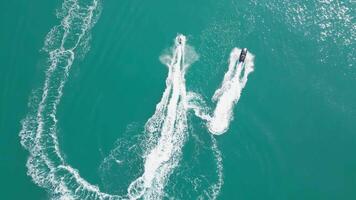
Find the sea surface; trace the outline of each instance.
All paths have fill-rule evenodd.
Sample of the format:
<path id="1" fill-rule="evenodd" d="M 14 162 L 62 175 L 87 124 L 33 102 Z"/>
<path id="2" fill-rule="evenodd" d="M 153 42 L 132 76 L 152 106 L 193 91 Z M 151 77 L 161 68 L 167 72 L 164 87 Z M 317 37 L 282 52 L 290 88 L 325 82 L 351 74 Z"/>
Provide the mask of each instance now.
<path id="1" fill-rule="evenodd" d="M 0 9 L 0 199 L 206 199 L 277 200 L 356 199 L 356 50 L 356 2 L 352 0 L 318 0 L 314 1 L 288 0 L 257 1 L 227 0 L 158 0 L 154 1 L 132 0 L 63 0 L 49 1 L 1 0 Z M 245 62 L 238 61 L 242 48 L 249 48 Z"/>

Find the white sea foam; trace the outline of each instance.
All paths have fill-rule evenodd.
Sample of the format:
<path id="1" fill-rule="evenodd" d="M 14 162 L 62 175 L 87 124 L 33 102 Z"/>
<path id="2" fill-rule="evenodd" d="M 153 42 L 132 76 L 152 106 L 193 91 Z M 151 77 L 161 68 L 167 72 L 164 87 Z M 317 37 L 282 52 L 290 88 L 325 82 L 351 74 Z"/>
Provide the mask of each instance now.
<path id="1" fill-rule="evenodd" d="M 226 130 L 230 122 L 233 105 L 238 101 L 241 91 L 246 83 L 248 74 L 252 71 L 252 56 L 248 54 L 246 65 L 239 64 L 236 68 L 237 48 L 231 54 L 229 70 L 225 76 L 221 87 L 212 98 L 217 101 L 217 106 L 213 115 L 207 114 L 208 108 L 203 106 L 201 98 L 195 94 L 186 92 L 185 79 L 185 73 L 189 66 L 199 58 L 193 48 L 186 44 L 186 39 L 184 35 L 178 35 L 175 40 L 175 45 L 172 50 L 172 55 L 161 55 L 161 61 L 168 66 L 168 75 L 166 81 L 166 88 L 153 116 L 147 122 L 145 126 L 146 135 L 144 158 L 144 173 L 131 183 L 127 190 L 127 195 L 121 196 L 104 193 L 96 186 L 91 184 L 81 177 L 78 171 L 66 163 L 60 151 L 57 136 L 57 111 L 70 70 L 76 58 L 87 51 L 90 37 L 90 31 L 98 18 L 100 8 L 99 0 L 94 0 L 90 6 L 82 6 L 75 0 L 65 0 L 57 16 L 61 18 L 61 23 L 50 31 L 46 37 L 44 49 L 48 54 L 49 65 L 45 75 L 45 80 L 40 95 L 36 93 L 30 102 L 30 112 L 22 122 L 22 130 L 20 131 L 21 143 L 30 153 L 27 163 L 28 173 L 35 183 L 51 192 L 52 198 L 57 199 L 161 199 L 164 195 L 164 189 L 169 177 L 178 164 L 181 157 L 181 150 L 186 139 L 187 132 L 187 111 L 192 108 L 198 116 L 207 121 L 209 129 L 215 134 L 220 134 Z M 218 181 L 211 186 L 209 196 L 215 200 L 223 183 L 221 154 L 215 140 L 212 136 L 213 144 L 213 150 L 217 164 Z M 244 76 L 240 78 L 241 69 L 244 68 Z M 198 102 L 194 105 L 194 99 Z M 124 161 L 120 160 L 119 164 Z"/>
<path id="2" fill-rule="evenodd" d="M 148 135 L 145 158 L 144 174 L 131 184 L 128 189 L 128 196 L 111 195 L 101 192 L 98 187 L 89 183 L 80 176 L 79 172 L 65 162 L 60 151 L 57 136 L 57 126 L 56 112 L 62 96 L 64 87 L 81 41 L 90 29 L 92 25 L 86 23 L 93 23 L 87 19 L 92 17 L 93 10 L 97 5 L 97 0 L 85 10 L 89 13 L 75 13 L 82 11 L 76 1 L 66 2 L 63 7 L 68 8 L 67 15 L 63 17 L 61 25 L 55 27 L 47 36 L 44 49 L 48 51 L 50 64 L 46 74 L 44 85 L 38 101 L 33 101 L 30 107 L 34 108 L 22 122 L 23 127 L 20 133 L 21 142 L 25 148 L 29 150 L 30 156 L 27 163 L 28 173 L 38 185 L 47 189 L 51 192 L 53 199 L 135 199 L 141 197 L 148 199 L 160 199 L 163 194 L 163 190 L 169 176 L 177 165 L 179 161 L 182 147 L 186 138 L 187 120 L 187 107 L 184 75 L 189 65 L 197 59 L 194 49 L 185 44 L 187 39 L 181 34 L 177 37 L 170 64 L 166 63 L 169 69 L 167 80 L 167 86 L 161 101 L 158 105 L 155 113 L 146 124 L 145 129 Z M 70 22 L 77 19 L 71 19 L 80 16 L 84 16 L 80 33 L 73 32 Z M 72 34 L 78 37 L 71 47 L 66 47 L 66 39 Z M 188 53 L 188 60 L 184 57 Z M 54 48 L 57 43 L 58 48 Z"/>
<path id="3" fill-rule="evenodd" d="M 145 154 L 144 173 L 130 184 L 128 191 L 130 198 L 137 199 L 142 197 L 145 199 L 160 199 L 164 194 L 163 190 L 168 180 L 168 178 L 178 164 L 181 154 L 181 149 L 186 139 L 187 129 L 187 107 L 185 81 L 184 77 L 188 66 L 198 58 L 194 50 L 186 44 L 186 38 L 182 35 L 178 35 L 175 40 L 175 46 L 173 50 L 172 56 L 168 55 L 161 56 L 161 61 L 165 63 L 169 70 L 166 82 L 166 89 L 160 103 L 157 105 L 155 114 L 149 119 L 146 125 L 146 131 L 149 136 L 149 146 Z M 189 55 L 187 60 L 187 55 Z"/>
<path id="4" fill-rule="evenodd" d="M 241 49 L 235 48 L 231 51 L 227 73 L 225 73 L 223 81 L 220 87 L 215 92 L 212 99 L 217 104 L 214 110 L 211 114 L 211 109 L 206 104 L 202 96 L 193 92 L 189 92 L 187 96 L 188 104 L 189 109 L 193 110 L 194 114 L 205 121 L 206 121 L 207 127 L 210 132 L 215 135 L 220 135 L 226 132 L 232 119 L 234 105 L 239 101 L 241 94 L 248 80 L 248 76 L 253 70 L 253 65 L 254 56 L 250 53 L 248 53 L 244 63 L 238 62 L 239 56 L 241 52 Z M 223 184 L 223 169 L 222 156 L 215 138 L 211 135 L 212 143 L 212 149 L 217 167 L 217 171 L 216 172 L 218 177 L 217 181 L 210 186 L 208 190 L 204 190 L 203 194 L 198 197 L 198 199 L 203 199 L 206 197 L 210 199 L 217 199 Z"/>
<path id="5" fill-rule="evenodd" d="M 218 178 L 217 182 L 211 186 L 210 191 L 211 189 L 211 199 L 216 199 L 218 196 L 222 187 L 224 182 L 223 177 L 223 167 L 222 158 L 222 154 L 218 147 L 218 145 L 216 139 L 212 136 L 211 135 L 212 143 L 212 148 L 217 166 L 217 171 L 216 171 Z"/>
<path id="6" fill-rule="evenodd" d="M 193 110 L 196 115 L 206 121 L 207 121 L 207 126 L 210 132 L 216 135 L 220 135 L 226 132 L 232 119 L 234 105 L 239 101 L 242 91 L 247 83 L 249 74 L 253 71 L 253 62 L 254 56 L 250 53 L 247 54 L 246 58 L 244 63 L 238 61 L 241 50 L 242 49 L 234 48 L 230 55 L 228 70 L 225 74 L 223 81 L 219 89 L 216 90 L 212 99 L 212 100 L 216 102 L 216 106 L 212 114 L 209 113 L 210 109 L 206 107 L 203 98 L 199 95 L 193 92 L 188 92 L 188 107 Z"/>
<path id="7" fill-rule="evenodd" d="M 189 64 L 196 59 L 195 52 L 191 50 L 190 53 L 184 52 L 190 48 L 186 48 L 184 36 L 180 35 L 176 39 L 175 49 L 173 48 L 173 56 L 167 55 L 161 56 L 161 61 L 167 65 L 169 70 L 166 82 L 166 89 L 159 104 L 157 105 L 155 114 L 150 118 L 146 124 L 146 133 L 149 135 L 148 140 L 148 147 L 145 156 L 144 170 L 143 174 L 131 183 L 128 189 L 128 194 L 131 199 L 136 199 L 140 198 L 149 199 L 160 199 L 164 194 L 163 190 L 171 173 L 178 164 L 181 154 L 181 149 L 186 138 L 187 126 L 187 110 L 192 109 L 196 115 L 207 122 L 207 126 L 213 134 L 222 134 L 227 130 L 232 116 L 232 110 L 234 106 L 239 100 L 242 90 L 246 86 L 248 76 L 253 70 L 253 56 L 249 52 L 244 63 L 237 63 L 241 50 L 236 48 L 231 52 L 229 65 L 229 69 L 225 75 L 221 86 L 215 93 L 213 99 L 217 104 L 213 114 L 209 114 L 209 109 L 205 104 L 201 96 L 192 92 L 186 92 L 184 75 Z M 220 191 L 223 184 L 223 172 L 222 157 L 217 145 L 216 139 L 212 135 L 212 148 L 217 166 L 218 180 L 204 193 L 211 199 L 216 199 Z M 191 62 L 187 61 L 186 56 L 190 54 Z"/>
<path id="8" fill-rule="evenodd" d="M 63 94 L 63 90 L 75 57 L 86 51 L 89 37 L 89 33 L 98 17 L 100 4 L 99 0 L 93 0 L 90 6 L 82 6 L 75 0 L 65 0 L 58 14 L 61 19 L 60 25 L 54 27 L 48 34 L 45 41 L 44 49 L 49 55 L 48 60 L 49 66 L 45 74 L 45 79 L 41 94 L 33 98 L 36 101 L 30 101 L 30 109 L 32 109 L 27 116 L 22 122 L 22 130 L 20 131 L 21 143 L 30 153 L 27 163 L 28 173 L 32 178 L 34 182 L 50 191 L 54 199 L 110 199 L 119 197 L 100 192 L 97 186 L 92 185 L 80 177 L 79 173 L 65 162 L 60 151 L 57 136 L 57 117 L 56 119 L 57 108 Z"/>
<path id="9" fill-rule="evenodd" d="M 249 73 L 253 71 L 253 56 L 249 52 L 244 63 L 238 62 L 239 55 L 240 49 L 234 48 L 230 56 L 230 62 L 228 71 L 225 75 L 224 80 L 220 88 L 214 94 L 213 98 L 217 103 L 212 119 L 209 121 L 208 126 L 209 130 L 214 134 L 221 134 L 227 131 L 230 122 L 232 118 L 233 108 L 234 106 L 239 100 L 242 90 L 245 86 L 247 82 Z M 242 78 L 241 75 L 242 71 L 244 72 Z"/>
<path id="10" fill-rule="evenodd" d="M 207 199 L 213 200 L 217 199 L 220 193 L 222 187 L 224 183 L 223 176 L 223 163 L 222 154 L 218 147 L 217 141 L 214 135 L 211 135 L 211 139 L 212 143 L 211 149 L 213 153 L 215 162 L 217 167 L 216 170 L 217 179 L 216 182 L 210 183 L 210 186 L 201 193 L 201 194 L 196 198 L 200 200 Z M 199 178 L 195 178 L 193 182 L 194 187 L 197 188 L 197 186 L 201 184 L 201 180 Z"/>

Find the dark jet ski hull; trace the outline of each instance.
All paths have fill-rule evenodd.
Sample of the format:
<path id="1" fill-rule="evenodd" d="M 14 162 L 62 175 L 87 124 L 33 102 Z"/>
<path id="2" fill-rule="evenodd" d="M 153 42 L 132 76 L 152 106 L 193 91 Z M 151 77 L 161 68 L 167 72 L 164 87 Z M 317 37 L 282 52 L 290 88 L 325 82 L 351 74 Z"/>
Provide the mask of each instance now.
<path id="1" fill-rule="evenodd" d="M 244 62 L 247 54 L 247 48 L 243 48 L 241 51 L 239 58 L 239 62 Z"/>

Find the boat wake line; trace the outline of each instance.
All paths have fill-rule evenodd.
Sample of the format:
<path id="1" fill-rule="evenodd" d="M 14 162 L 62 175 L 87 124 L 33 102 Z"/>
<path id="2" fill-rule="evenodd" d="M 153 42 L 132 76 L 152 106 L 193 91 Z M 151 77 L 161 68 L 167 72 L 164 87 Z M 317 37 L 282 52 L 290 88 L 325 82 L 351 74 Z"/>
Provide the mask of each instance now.
<path id="1" fill-rule="evenodd" d="M 194 111 L 195 115 L 206 121 L 208 130 L 213 134 L 220 135 L 226 132 L 232 119 L 234 105 L 240 100 L 241 93 L 245 86 L 248 80 L 248 76 L 254 69 L 253 63 L 254 57 L 251 53 L 247 53 L 246 57 L 243 63 L 239 61 L 241 50 L 242 49 L 234 48 L 230 54 L 228 70 L 225 74 L 223 81 L 220 88 L 216 90 L 212 98 L 213 101 L 216 102 L 216 107 L 212 114 L 210 110 L 207 106 L 206 108 L 204 100 L 199 94 L 192 92 L 188 92 L 188 107 Z"/>
<path id="2" fill-rule="evenodd" d="M 186 45 L 186 38 L 182 35 L 178 35 L 175 41 L 175 45 L 172 56 L 168 55 L 161 56 L 161 61 L 168 66 L 168 76 L 166 80 L 166 88 L 153 116 L 148 121 L 145 126 L 145 131 L 148 136 L 148 142 L 147 149 L 144 156 L 145 160 L 144 167 L 144 174 L 131 183 L 128 189 L 129 198 L 136 199 L 142 197 L 145 199 L 161 199 L 164 193 L 163 190 L 167 182 L 167 179 L 179 162 L 182 147 L 186 138 L 188 125 L 187 124 L 187 107 L 185 81 L 184 77 L 188 66 L 196 60 L 197 56 L 193 48 Z"/>
<path id="3" fill-rule="evenodd" d="M 234 48 L 230 56 L 230 64 L 221 86 L 215 93 L 213 100 L 217 102 L 215 110 L 211 113 L 204 103 L 201 96 L 195 93 L 186 91 L 185 80 L 185 74 L 189 66 L 199 58 L 193 48 L 186 44 L 186 36 L 178 35 L 175 40 L 175 44 L 172 50 L 172 55 L 164 55 L 159 58 L 168 68 L 168 75 L 166 79 L 166 87 L 154 114 L 145 124 L 145 147 L 143 155 L 144 161 L 144 171 L 139 177 L 132 181 L 127 190 L 127 194 L 121 195 L 110 194 L 100 191 L 99 187 L 91 184 L 81 177 L 78 171 L 67 164 L 61 153 L 57 136 L 57 109 L 63 95 L 63 90 L 70 74 L 70 70 L 76 57 L 87 52 L 90 38 L 90 31 L 99 17 L 100 11 L 100 0 L 94 0 L 87 6 L 79 4 L 77 0 L 65 0 L 57 16 L 62 19 L 60 25 L 53 27 L 46 37 L 44 49 L 48 54 L 48 61 L 49 65 L 46 71 L 43 87 L 35 92 L 29 103 L 30 111 L 23 120 L 20 135 L 22 146 L 29 151 L 29 157 L 27 161 L 28 174 L 36 184 L 48 190 L 54 199 L 162 199 L 164 195 L 164 189 L 170 176 L 178 165 L 181 158 L 182 148 L 187 138 L 188 132 L 187 114 L 191 109 L 198 116 L 205 120 L 209 131 L 214 134 L 222 134 L 227 131 L 231 119 L 233 107 L 237 102 L 246 83 L 249 73 L 253 71 L 253 56 L 248 53 L 245 62 L 238 62 L 239 49 Z M 223 174 L 222 157 L 217 145 L 216 139 L 212 136 L 212 147 L 217 165 L 218 181 L 209 188 L 211 199 L 215 199 L 219 193 L 223 183 Z"/>

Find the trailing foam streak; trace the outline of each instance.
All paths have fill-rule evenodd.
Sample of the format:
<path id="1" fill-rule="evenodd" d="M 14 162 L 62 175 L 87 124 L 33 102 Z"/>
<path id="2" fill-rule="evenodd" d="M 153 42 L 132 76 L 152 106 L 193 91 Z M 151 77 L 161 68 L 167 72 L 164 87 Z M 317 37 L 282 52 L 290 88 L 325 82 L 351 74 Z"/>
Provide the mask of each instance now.
<path id="1" fill-rule="evenodd" d="M 142 197 L 145 199 L 158 199 L 162 198 L 164 186 L 166 185 L 168 178 L 178 164 L 181 154 L 181 149 L 185 141 L 187 132 L 187 106 L 186 101 L 185 74 L 187 67 L 196 60 L 185 60 L 186 48 L 186 37 L 179 34 L 176 38 L 172 57 L 167 59 L 167 56 L 163 59 L 169 70 L 166 82 L 167 86 L 160 103 L 157 105 L 156 112 L 148 121 L 146 125 L 146 131 L 149 136 L 149 141 L 155 141 L 147 150 L 145 157 L 144 172 L 141 176 L 131 183 L 128 189 L 128 194 L 131 199 L 137 199 Z M 196 54 L 192 50 L 191 54 Z"/>
<path id="2" fill-rule="evenodd" d="M 234 106 L 239 100 L 242 91 L 246 84 L 248 79 L 248 75 L 253 71 L 253 60 L 254 56 L 252 54 L 248 53 L 246 48 L 241 50 L 234 47 L 230 55 L 228 70 L 225 74 L 223 81 L 220 88 L 216 90 L 212 99 L 213 101 L 217 102 L 215 109 L 212 114 L 209 114 L 209 109 L 204 106 L 204 102 L 201 96 L 195 93 L 191 92 L 188 94 L 189 100 L 189 108 L 193 110 L 196 115 L 206 121 L 207 123 L 208 130 L 212 133 L 216 135 L 220 135 L 226 132 L 232 119 L 233 110 Z M 243 73 L 242 78 L 241 75 L 242 71 Z"/>

